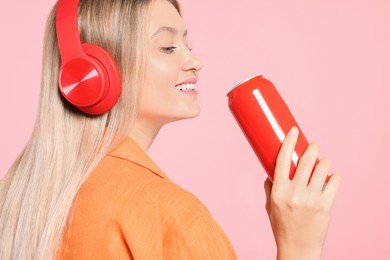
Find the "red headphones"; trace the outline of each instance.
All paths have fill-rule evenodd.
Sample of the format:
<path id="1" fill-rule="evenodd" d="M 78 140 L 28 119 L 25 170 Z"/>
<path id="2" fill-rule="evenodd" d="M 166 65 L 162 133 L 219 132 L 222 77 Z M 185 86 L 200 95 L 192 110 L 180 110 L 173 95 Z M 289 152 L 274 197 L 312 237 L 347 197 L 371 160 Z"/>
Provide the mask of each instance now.
<path id="1" fill-rule="evenodd" d="M 119 98 L 121 91 L 121 81 L 119 69 L 111 56 L 99 46 L 90 44 L 81 44 L 78 28 L 78 6 L 79 0 L 59 0 L 56 15 L 56 27 L 58 43 L 61 56 L 61 68 L 59 74 L 59 89 L 65 99 L 82 111 L 88 114 L 95 115 L 103 114 L 111 109 Z"/>

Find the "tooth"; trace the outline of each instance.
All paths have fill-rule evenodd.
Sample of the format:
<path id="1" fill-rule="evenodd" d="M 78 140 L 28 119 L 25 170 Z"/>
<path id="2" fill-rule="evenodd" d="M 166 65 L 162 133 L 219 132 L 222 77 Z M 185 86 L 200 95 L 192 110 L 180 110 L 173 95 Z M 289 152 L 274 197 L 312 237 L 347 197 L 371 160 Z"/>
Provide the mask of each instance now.
<path id="1" fill-rule="evenodd" d="M 191 83 L 185 83 L 187 84 L 182 84 L 175 87 L 178 90 L 183 91 L 187 91 L 194 90 L 196 86 L 195 84 Z"/>

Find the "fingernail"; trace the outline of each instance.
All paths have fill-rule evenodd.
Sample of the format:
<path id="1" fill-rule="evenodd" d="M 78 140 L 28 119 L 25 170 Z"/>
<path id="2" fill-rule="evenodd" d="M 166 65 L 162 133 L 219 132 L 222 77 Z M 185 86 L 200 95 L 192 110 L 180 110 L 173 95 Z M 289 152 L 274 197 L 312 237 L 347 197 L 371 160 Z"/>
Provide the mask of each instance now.
<path id="1" fill-rule="evenodd" d="M 288 134 L 288 135 L 292 135 L 292 136 L 297 134 L 298 132 L 298 128 L 294 126 L 294 127 L 291 128 Z"/>

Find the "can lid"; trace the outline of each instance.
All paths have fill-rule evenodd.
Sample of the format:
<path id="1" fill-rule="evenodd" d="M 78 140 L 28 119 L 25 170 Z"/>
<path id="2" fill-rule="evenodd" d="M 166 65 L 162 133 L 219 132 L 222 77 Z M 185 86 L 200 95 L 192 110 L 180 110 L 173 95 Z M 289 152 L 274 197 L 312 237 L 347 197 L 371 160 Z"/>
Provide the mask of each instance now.
<path id="1" fill-rule="evenodd" d="M 230 90 L 227 94 L 227 96 L 230 96 L 228 95 L 238 87 L 248 81 L 256 77 L 260 76 L 260 77 L 264 75 L 258 74 L 253 76 L 252 76 L 242 81 L 233 87 L 232 90 Z"/>

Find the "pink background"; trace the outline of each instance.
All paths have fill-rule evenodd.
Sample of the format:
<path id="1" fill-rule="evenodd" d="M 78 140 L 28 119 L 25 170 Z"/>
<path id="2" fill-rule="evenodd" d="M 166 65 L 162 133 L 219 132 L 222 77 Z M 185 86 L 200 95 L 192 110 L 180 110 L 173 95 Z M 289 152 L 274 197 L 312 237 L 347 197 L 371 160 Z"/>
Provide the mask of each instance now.
<path id="1" fill-rule="evenodd" d="M 343 176 L 342 185 L 335 207 L 323 259 L 390 259 L 389 234 L 390 205 L 389 172 L 390 125 L 390 5 L 388 0 L 268 1 L 183 0 L 184 15 L 189 31 L 191 45 L 205 63 L 198 85 L 203 113 L 197 119 L 175 123 L 164 128 L 150 151 L 151 156 L 172 179 L 198 196 L 208 207 L 230 238 L 240 259 L 275 259 L 275 247 L 264 206 L 263 182 L 266 175 L 227 108 L 226 93 L 237 83 L 254 74 L 262 74 L 276 84 L 308 138 L 322 143 L 322 155 L 334 159 L 334 170 Z M 50 0 L 24 1 L 3 1 L 0 10 L 0 57 L 1 88 L 0 103 L 0 177 L 4 173 L 26 142 L 32 130 L 38 99 L 43 34 L 45 19 L 54 1 Z"/>

